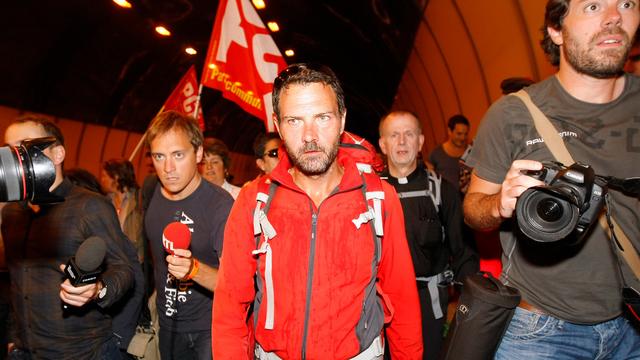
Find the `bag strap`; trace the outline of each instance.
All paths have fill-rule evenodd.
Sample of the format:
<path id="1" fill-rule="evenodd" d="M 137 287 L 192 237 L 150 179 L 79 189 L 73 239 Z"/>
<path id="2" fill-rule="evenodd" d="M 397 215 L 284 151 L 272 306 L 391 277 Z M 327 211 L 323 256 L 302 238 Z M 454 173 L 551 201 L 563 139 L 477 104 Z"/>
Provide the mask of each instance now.
<path id="1" fill-rule="evenodd" d="M 534 123 L 536 129 L 543 138 L 545 143 L 555 158 L 562 163 L 568 165 L 575 163 L 571 155 L 568 151 L 557 130 L 549 120 L 542 112 L 532 101 L 530 97 L 526 91 L 521 90 L 511 95 L 516 96 L 522 100 L 532 116 Z"/>
<path id="2" fill-rule="evenodd" d="M 559 134 L 551 122 L 533 102 L 526 91 L 522 90 L 512 94 L 521 99 L 531 114 L 535 125 L 536 129 L 543 138 L 545 143 L 555 158 L 559 161 L 565 164 L 571 164 L 575 162 Z M 599 223 L 609 235 L 612 240 L 617 239 L 619 244 L 616 247 L 637 278 L 640 279 L 640 257 L 631 242 L 622 229 L 611 215 L 610 218 L 611 225 L 610 227 L 605 216 L 600 216 Z M 619 229 L 618 236 L 613 232 L 614 228 Z"/>

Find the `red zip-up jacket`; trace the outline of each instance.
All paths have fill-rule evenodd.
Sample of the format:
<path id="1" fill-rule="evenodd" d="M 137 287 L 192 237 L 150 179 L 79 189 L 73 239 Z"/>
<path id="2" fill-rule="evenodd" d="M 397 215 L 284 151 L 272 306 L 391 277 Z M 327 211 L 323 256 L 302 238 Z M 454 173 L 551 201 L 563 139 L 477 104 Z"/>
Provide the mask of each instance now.
<path id="1" fill-rule="evenodd" d="M 366 223 L 358 229 L 352 220 L 368 209 L 362 188 L 364 181 L 350 156 L 340 149 L 337 160 L 344 168 L 344 174 L 337 189 L 317 207 L 305 192 L 296 186 L 287 170 L 292 166 L 285 155 L 271 174 L 271 179 L 279 184 L 272 199 L 266 216 L 278 234 L 269 241 L 272 253 L 274 322 L 272 330 L 265 328 L 267 305 L 266 291 L 262 291 L 254 314 L 257 318 L 255 340 L 265 351 L 274 353 L 284 359 L 350 359 L 368 347 L 371 341 L 361 339 L 382 333 L 382 318 L 373 320 L 368 312 L 384 309 L 384 321 L 389 323 L 386 333 L 394 359 L 422 359 L 422 344 L 419 303 L 414 272 L 405 234 L 402 209 L 393 187 L 383 181 L 378 184 L 384 192 L 384 235 L 381 241 L 382 249 L 377 275 L 377 297 L 373 287 L 373 306 L 365 306 L 366 291 L 371 290 L 375 244 L 373 227 Z M 254 277 L 259 263 L 259 284 L 265 285 L 265 256 L 251 254 L 257 248 L 253 230 L 259 178 L 243 189 L 235 203 L 227 222 L 222 257 L 214 299 L 212 327 L 212 343 L 215 360 L 242 359 L 252 353 L 249 327 L 247 323 L 248 310 L 256 295 Z"/>

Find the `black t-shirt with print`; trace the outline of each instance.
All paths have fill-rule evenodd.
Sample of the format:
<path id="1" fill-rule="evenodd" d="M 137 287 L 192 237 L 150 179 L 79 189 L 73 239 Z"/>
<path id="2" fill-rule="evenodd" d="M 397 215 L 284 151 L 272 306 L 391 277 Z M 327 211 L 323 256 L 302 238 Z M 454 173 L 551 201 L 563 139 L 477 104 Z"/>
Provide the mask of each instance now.
<path id="1" fill-rule="evenodd" d="M 178 221 L 187 225 L 192 232 L 190 250 L 199 261 L 216 268 L 219 266 L 219 258 L 222 252 L 224 229 L 233 201 L 229 193 L 219 187 L 202 180 L 197 189 L 185 199 L 174 201 L 165 198 L 161 193 L 160 183 L 156 187 L 145 215 L 145 231 L 149 240 L 154 262 L 154 276 L 157 293 L 157 308 L 161 327 L 178 332 L 210 330 L 213 293 L 192 281 L 177 281 L 168 272 L 165 258 L 167 254 L 162 244 L 162 234 L 165 227 L 170 223 Z"/>

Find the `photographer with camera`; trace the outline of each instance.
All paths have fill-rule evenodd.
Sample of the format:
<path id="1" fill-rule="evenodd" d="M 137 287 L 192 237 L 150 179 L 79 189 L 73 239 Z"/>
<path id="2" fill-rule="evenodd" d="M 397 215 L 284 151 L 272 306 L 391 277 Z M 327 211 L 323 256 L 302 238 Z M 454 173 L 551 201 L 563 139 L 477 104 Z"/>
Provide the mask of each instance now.
<path id="1" fill-rule="evenodd" d="M 34 117 L 24 117 L 9 125 L 5 133 L 5 142 L 15 148 L 0 148 L 2 176 L 2 200 L 13 200 L 15 193 L 7 191 L 14 185 L 34 182 L 36 189 L 46 185 L 46 195 L 33 191 L 33 187 L 25 186 L 17 200 L 30 200 L 7 203 L 2 212 L 2 232 L 11 280 L 11 293 L 12 321 L 9 336 L 9 359 L 120 359 L 121 355 L 112 328 L 111 318 L 103 311 L 120 299 L 133 286 L 134 276 L 133 265 L 125 247 L 127 239 L 120 229 L 114 208 L 105 197 L 74 185 L 63 176 L 62 167 L 65 156 L 64 139 L 59 129 L 50 121 Z M 95 283 L 73 286 L 63 273 L 64 264 L 77 253 L 80 246 L 86 239 L 98 237 L 106 246 L 102 272 Z M 34 151 L 33 146 L 39 140 L 26 140 L 52 137 L 46 148 Z M 18 159 L 9 157 L 14 151 L 21 154 Z M 87 254 L 96 253 L 95 249 L 88 249 Z"/>
<path id="2" fill-rule="evenodd" d="M 638 289 L 638 278 L 631 275 L 625 262 L 618 259 L 609 236 L 597 223 L 600 192 L 595 174 L 627 178 L 638 176 L 637 167 L 629 165 L 640 163 L 639 133 L 640 129 L 640 79 L 621 72 L 640 22 L 638 2 L 615 0 L 597 0 L 590 2 L 562 0 L 549 0 L 546 7 L 543 46 L 552 63 L 560 67 L 555 75 L 527 88 L 525 93 L 551 122 L 572 156 L 580 164 L 546 165 L 542 175 L 543 163 L 556 160 L 547 146 L 553 141 L 537 131 L 531 114 L 521 99 L 506 95 L 489 109 L 482 122 L 468 163 L 475 169 L 464 204 L 465 219 L 473 227 L 479 229 L 499 228 L 503 253 L 502 282 L 521 291 L 522 298 L 496 353 L 496 359 L 510 359 L 518 357 L 554 359 L 640 358 L 640 334 L 623 315 L 622 281 Z M 608 209 L 619 223 L 615 233 L 624 232 L 636 248 L 640 248 L 640 203 L 637 197 L 609 189 Z M 555 231 L 548 227 L 569 219 L 570 228 L 561 237 L 554 233 L 567 230 L 561 226 Z M 573 205 L 560 209 L 556 207 L 566 201 Z"/>

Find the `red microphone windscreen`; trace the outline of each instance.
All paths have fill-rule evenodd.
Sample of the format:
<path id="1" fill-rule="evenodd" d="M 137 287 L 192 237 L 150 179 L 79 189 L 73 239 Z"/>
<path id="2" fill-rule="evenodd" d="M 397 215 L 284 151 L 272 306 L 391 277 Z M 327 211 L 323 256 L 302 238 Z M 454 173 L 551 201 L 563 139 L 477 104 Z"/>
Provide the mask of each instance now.
<path id="1" fill-rule="evenodd" d="M 173 254 L 175 249 L 188 249 L 190 244 L 191 238 L 191 232 L 187 225 L 179 222 L 171 222 L 164 228 L 162 236 L 163 236 L 163 245 L 165 249 L 168 253 Z"/>

